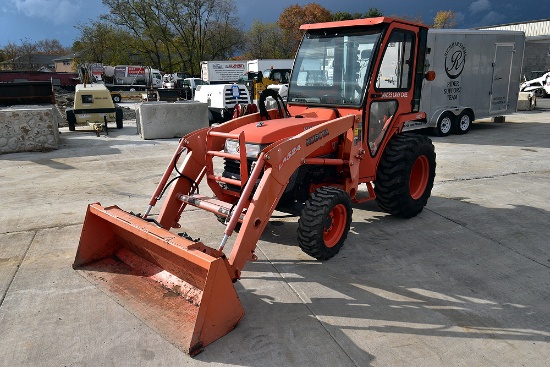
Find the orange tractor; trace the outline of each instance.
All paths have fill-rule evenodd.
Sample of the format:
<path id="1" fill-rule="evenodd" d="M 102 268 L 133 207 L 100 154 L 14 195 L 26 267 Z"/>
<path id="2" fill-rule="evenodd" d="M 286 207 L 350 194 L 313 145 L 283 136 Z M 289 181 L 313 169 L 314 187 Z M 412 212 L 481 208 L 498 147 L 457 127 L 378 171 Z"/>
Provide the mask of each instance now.
<path id="1" fill-rule="evenodd" d="M 352 204 L 375 199 L 381 209 L 396 216 L 410 218 L 422 211 L 431 193 L 435 175 L 435 151 L 430 139 L 422 135 L 403 133 L 404 122 L 426 120 L 426 115 L 419 108 L 422 83 L 434 79 L 434 74 L 425 70 L 427 27 L 382 17 L 303 25 L 305 33 L 295 59 L 288 92 L 287 106 L 280 100 L 276 109 L 266 110 L 265 99 L 269 96 L 278 98 L 276 91 L 268 90 L 261 95 L 259 112 L 234 119 L 220 125 L 195 131 L 182 138 L 144 214 L 134 214 L 114 206 L 104 207 L 97 203 L 89 205 L 73 267 L 145 322 L 191 355 L 197 354 L 207 345 L 232 330 L 243 316 L 244 312 L 234 286 L 247 262 L 256 260 L 256 245 L 274 210 L 299 215 L 297 241 L 302 250 L 316 259 L 327 260 L 336 254 L 344 244 L 352 219 Z M 191 206 L 212 212 L 226 227 L 217 244 L 207 244 L 195 239 L 199 233 L 176 233 L 186 215 L 193 215 L 193 211 L 184 211 Z M 210 198 L 199 193 L 199 185 L 205 179 L 213 194 Z M 163 195 L 164 200 L 158 216 L 153 220 L 151 211 Z M 224 254 L 224 247 L 234 232 L 238 232 L 229 254 Z"/>

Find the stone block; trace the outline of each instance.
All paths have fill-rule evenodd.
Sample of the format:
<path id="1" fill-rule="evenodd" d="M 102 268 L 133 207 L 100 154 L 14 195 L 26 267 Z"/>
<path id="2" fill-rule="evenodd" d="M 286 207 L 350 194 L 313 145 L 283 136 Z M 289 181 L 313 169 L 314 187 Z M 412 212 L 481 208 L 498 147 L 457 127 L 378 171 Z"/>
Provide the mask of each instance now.
<path id="1" fill-rule="evenodd" d="M 208 117 L 208 108 L 206 103 L 191 101 L 182 101 L 173 103 L 161 102 L 147 102 L 138 104 L 136 110 L 136 122 L 138 133 L 144 140 L 181 137 L 195 130 L 209 126 Z"/>
<path id="2" fill-rule="evenodd" d="M 35 151 L 58 149 L 59 139 L 59 132 L 58 128 L 59 124 L 62 120 L 62 116 L 55 105 L 39 105 L 35 106 L 15 106 L 0 109 L 0 153 L 5 153 Z"/>
<path id="3" fill-rule="evenodd" d="M 533 110 L 535 105 L 535 98 L 534 93 L 530 92 L 519 92 L 518 97 L 517 111 L 526 111 Z"/>

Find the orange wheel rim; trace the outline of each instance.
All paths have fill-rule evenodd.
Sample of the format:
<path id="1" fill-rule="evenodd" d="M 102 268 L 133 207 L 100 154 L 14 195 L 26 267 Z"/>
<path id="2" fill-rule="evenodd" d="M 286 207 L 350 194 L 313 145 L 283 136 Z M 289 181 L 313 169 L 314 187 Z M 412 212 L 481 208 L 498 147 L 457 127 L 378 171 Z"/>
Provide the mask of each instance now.
<path id="1" fill-rule="evenodd" d="M 428 159 L 424 154 L 416 159 L 411 171 L 410 178 L 410 185 L 409 185 L 411 197 L 416 200 L 420 198 L 424 193 L 426 189 L 428 183 L 429 173 L 429 163 Z"/>
<path id="2" fill-rule="evenodd" d="M 324 229 L 323 235 L 326 247 L 333 247 L 337 244 L 341 237 L 344 231 L 347 215 L 346 207 L 342 204 L 338 204 L 332 209 L 327 218 L 327 222 Z"/>

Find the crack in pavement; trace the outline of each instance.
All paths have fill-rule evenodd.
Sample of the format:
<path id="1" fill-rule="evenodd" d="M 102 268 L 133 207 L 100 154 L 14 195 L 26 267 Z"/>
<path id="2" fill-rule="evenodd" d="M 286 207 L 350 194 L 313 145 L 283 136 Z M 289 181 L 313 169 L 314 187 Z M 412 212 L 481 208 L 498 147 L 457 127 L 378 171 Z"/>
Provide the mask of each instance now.
<path id="1" fill-rule="evenodd" d="M 479 180 L 484 179 L 488 179 L 504 177 L 518 175 L 523 174 L 546 173 L 550 173 L 550 171 L 546 170 L 533 170 L 533 171 L 511 172 L 509 173 L 497 174 L 489 176 L 483 176 L 464 178 L 458 178 L 445 180 L 437 181 L 437 183 L 446 183 L 459 182 Z"/>
<path id="2" fill-rule="evenodd" d="M 18 273 L 23 262 L 24 262 L 38 232 L 39 231 L 33 231 L 33 235 L 29 243 L 29 245 L 25 251 L 21 260 L 17 266 L 16 270 L 10 280 L 3 295 L 1 296 L 0 301 L 0 308 L 1 308 L 6 297 Z M 24 232 L 28 232 L 30 231 L 26 231 Z"/>

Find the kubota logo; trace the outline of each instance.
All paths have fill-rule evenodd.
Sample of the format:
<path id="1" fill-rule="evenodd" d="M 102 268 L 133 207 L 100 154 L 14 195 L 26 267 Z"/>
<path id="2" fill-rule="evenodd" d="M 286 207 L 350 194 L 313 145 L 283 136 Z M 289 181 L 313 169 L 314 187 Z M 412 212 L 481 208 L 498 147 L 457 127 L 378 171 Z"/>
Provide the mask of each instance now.
<path id="1" fill-rule="evenodd" d="M 466 49 L 464 45 L 460 42 L 454 42 L 449 45 L 444 55 L 445 57 L 445 71 L 448 77 L 452 79 L 456 79 L 462 72 L 464 68 L 466 59 Z"/>

